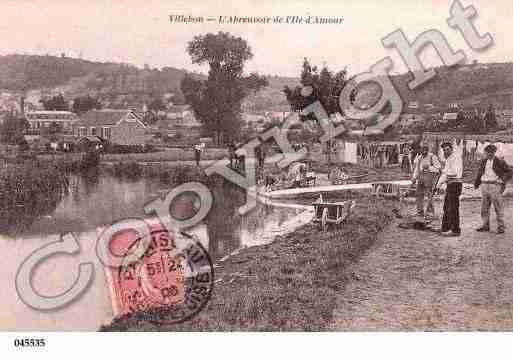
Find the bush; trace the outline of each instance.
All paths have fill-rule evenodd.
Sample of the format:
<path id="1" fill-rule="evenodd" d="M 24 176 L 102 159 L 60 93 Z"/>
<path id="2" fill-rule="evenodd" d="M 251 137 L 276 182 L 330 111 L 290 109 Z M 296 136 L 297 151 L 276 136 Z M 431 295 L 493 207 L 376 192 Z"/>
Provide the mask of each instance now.
<path id="1" fill-rule="evenodd" d="M 39 162 L 28 162 L 22 165 L 17 165 L 9 166 L 0 172 L 0 202 L 2 205 L 0 219 L 0 232 L 7 232 L 12 229 L 22 229 L 32 223 L 35 218 L 52 212 L 65 194 L 67 193 L 68 185 L 68 178 L 58 167 L 51 165 L 42 166 Z"/>
<path id="2" fill-rule="evenodd" d="M 86 153 L 82 159 L 81 164 L 81 168 L 84 169 L 88 169 L 93 167 L 97 167 L 100 161 L 100 153 L 97 151 L 90 151 Z"/>
<path id="3" fill-rule="evenodd" d="M 202 171 L 194 166 L 180 165 L 173 168 L 165 170 L 159 174 L 159 178 L 162 183 L 168 184 L 176 186 L 188 182 L 193 181 L 208 184 L 212 180 Z"/>
<path id="4" fill-rule="evenodd" d="M 136 162 L 130 161 L 132 162 L 121 163 L 123 162 L 116 163 L 113 168 L 115 177 L 134 180 L 141 178 L 144 173 L 143 167 Z"/>
<path id="5" fill-rule="evenodd" d="M 140 153 L 144 153 L 157 152 L 156 148 L 152 145 L 121 145 L 109 143 L 105 147 L 105 153 L 114 154 L 119 154 Z"/>

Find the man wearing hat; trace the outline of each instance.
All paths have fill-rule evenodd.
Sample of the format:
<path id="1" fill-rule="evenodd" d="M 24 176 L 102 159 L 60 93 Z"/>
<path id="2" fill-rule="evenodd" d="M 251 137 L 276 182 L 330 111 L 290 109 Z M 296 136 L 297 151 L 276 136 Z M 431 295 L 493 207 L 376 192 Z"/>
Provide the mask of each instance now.
<path id="1" fill-rule="evenodd" d="M 441 145 L 445 159 L 445 164 L 441 175 L 437 185 L 439 188 L 446 183 L 446 191 L 444 201 L 442 223 L 440 231 L 442 235 L 455 236 L 459 236 L 461 233 L 460 227 L 459 204 L 459 200 L 462 190 L 462 182 L 463 166 L 461 153 L 454 150 L 452 144 L 449 142 L 445 142 Z"/>
<path id="2" fill-rule="evenodd" d="M 476 230 L 480 232 L 485 232 L 490 230 L 490 209 L 492 203 L 496 212 L 497 222 L 497 234 L 503 234 L 505 229 L 503 204 L 502 195 L 505 189 L 506 183 L 512 178 L 513 174 L 511 170 L 505 161 L 496 157 L 497 148 L 492 144 L 485 147 L 485 158 L 481 161 L 475 181 L 474 186 L 476 189 L 481 187 L 482 199 L 481 212 L 482 222 L 482 226 Z"/>
<path id="3" fill-rule="evenodd" d="M 424 216 L 424 198 L 427 193 L 428 203 L 426 209 L 427 215 L 434 216 L 433 199 L 434 186 L 438 177 L 441 167 L 440 163 L 436 155 L 430 152 L 428 146 L 425 145 L 421 147 L 420 152 L 416 157 L 414 161 L 414 171 L 412 180 L 412 184 L 416 186 L 416 192 L 417 214 L 419 216 Z"/>

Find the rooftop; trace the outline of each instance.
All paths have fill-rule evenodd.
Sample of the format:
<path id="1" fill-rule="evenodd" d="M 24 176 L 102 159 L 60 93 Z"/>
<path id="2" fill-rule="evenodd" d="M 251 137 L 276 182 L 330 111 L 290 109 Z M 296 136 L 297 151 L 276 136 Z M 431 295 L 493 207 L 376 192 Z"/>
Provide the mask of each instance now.
<path id="1" fill-rule="evenodd" d="M 73 112 L 69 111 L 50 111 L 42 110 L 38 110 L 36 111 L 30 111 L 26 113 L 29 114 L 74 114 Z"/>
<path id="2" fill-rule="evenodd" d="M 139 116 L 131 110 L 119 110 L 105 109 L 103 110 L 92 110 L 87 112 L 81 116 L 80 120 L 76 122 L 76 126 L 103 126 L 114 125 L 124 118 L 128 118 L 140 120 Z"/>
<path id="3" fill-rule="evenodd" d="M 183 112 L 191 109 L 189 105 L 173 105 L 169 107 L 168 112 L 173 112 L 178 113 Z"/>

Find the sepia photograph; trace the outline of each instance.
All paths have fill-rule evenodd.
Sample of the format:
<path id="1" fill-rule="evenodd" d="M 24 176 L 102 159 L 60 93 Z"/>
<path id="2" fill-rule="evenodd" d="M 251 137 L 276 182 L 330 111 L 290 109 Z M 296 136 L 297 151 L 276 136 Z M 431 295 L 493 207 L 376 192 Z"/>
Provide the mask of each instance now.
<path id="1" fill-rule="evenodd" d="M 323 0 L 263 1 L 175 0 L 1 0 L 0 5 L 0 262 L 0 332 L 16 333 L 7 345 L 14 351 L 39 350 L 67 340 L 44 333 L 96 333 L 94 339 L 117 332 L 137 332 L 142 337 L 172 332 L 193 332 L 398 333 L 511 332 L 513 326 L 513 51 L 509 42 L 513 2 L 474 0 Z M 132 336 L 118 339 L 130 345 Z"/>

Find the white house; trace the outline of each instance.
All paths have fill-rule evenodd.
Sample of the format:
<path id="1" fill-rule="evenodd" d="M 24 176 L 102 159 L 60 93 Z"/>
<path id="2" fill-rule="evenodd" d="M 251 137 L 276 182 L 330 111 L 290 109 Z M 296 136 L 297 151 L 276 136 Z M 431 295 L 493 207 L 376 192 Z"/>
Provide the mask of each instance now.
<path id="1" fill-rule="evenodd" d="M 71 132 L 73 124 L 78 121 L 78 117 L 75 113 L 67 111 L 33 111 L 25 113 L 25 116 L 29 124 L 31 132 L 39 132 L 43 128 L 48 128 L 53 123 L 57 124 L 64 132 Z"/>

